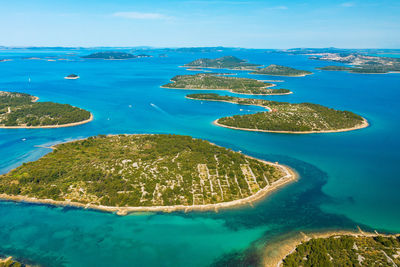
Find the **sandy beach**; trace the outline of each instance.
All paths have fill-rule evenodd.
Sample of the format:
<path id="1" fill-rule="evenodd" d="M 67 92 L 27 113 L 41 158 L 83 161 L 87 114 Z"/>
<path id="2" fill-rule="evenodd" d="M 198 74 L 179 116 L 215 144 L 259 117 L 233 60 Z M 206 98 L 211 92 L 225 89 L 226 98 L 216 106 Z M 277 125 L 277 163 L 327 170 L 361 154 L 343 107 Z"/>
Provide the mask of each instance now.
<path id="1" fill-rule="evenodd" d="M 258 159 L 256 159 L 265 163 L 271 165 L 281 168 L 285 174 L 283 177 L 260 190 L 256 193 L 250 196 L 245 198 L 227 202 L 223 202 L 214 204 L 196 205 L 187 206 L 183 205 L 165 206 L 155 206 L 123 207 L 106 206 L 91 204 L 85 204 L 77 202 L 68 201 L 58 201 L 50 199 L 40 199 L 33 197 L 15 195 L 0 194 L 0 199 L 8 201 L 25 202 L 30 203 L 51 205 L 60 206 L 68 206 L 86 209 L 90 209 L 115 213 L 118 215 L 125 215 L 136 212 L 167 212 L 182 211 L 186 212 L 191 211 L 217 211 L 220 209 L 234 208 L 252 204 L 262 199 L 275 190 L 298 179 L 298 174 L 293 170 L 287 166 Z M 255 159 L 254 157 L 247 156 L 247 157 Z"/>
<path id="2" fill-rule="evenodd" d="M 81 78 L 78 76 L 74 77 L 70 77 L 66 76 L 67 77 L 63 77 L 65 78 L 63 79 L 74 80 Z"/>
<path id="3" fill-rule="evenodd" d="M 274 76 L 285 77 L 303 77 L 305 76 L 315 74 L 313 73 L 307 74 L 291 75 L 279 75 L 273 74 L 257 73 L 251 73 L 249 74 L 264 75 Z"/>

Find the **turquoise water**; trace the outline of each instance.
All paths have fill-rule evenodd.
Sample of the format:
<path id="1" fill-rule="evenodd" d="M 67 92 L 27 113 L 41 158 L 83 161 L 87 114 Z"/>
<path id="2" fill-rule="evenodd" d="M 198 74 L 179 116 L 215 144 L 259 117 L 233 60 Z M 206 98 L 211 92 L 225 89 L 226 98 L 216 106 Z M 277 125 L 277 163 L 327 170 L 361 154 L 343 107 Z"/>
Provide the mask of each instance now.
<path id="1" fill-rule="evenodd" d="M 238 50 L 216 53 L 187 53 L 167 52 L 168 58 L 156 57 L 122 61 L 82 60 L 74 56 L 65 56 L 72 51 L 54 50 L 1 50 L 0 57 L 14 60 L 0 63 L 0 90 L 27 92 L 40 97 L 40 101 L 67 103 L 90 110 L 96 118 L 91 123 L 75 127 L 54 129 L 0 129 L 0 173 L 4 173 L 24 162 L 35 160 L 47 153 L 48 149 L 37 147 L 100 134 L 135 133 L 168 133 L 183 134 L 205 139 L 259 158 L 284 163 L 296 169 L 301 176 L 300 180 L 272 194 L 266 199 L 252 206 L 218 212 L 165 214 L 159 213 L 137 214 L 122 217 L 112 214 L 76 209 L 0 201 L 0 254 L 12 255 L 48 266 L 206 266 L 227 261 L 234 265 L 236 252 L 251 262 L 259 257 L 259 249 L 279 235 L 294 231 L 360 227 L 388 232 L 400 232 L 400 176 L 397 169 L 400 159 L 398 134 L 400 130 L 400 116 L 397 103 L 400 96 L 400 74 L 370 75 L 319 71 L 313 69 L 330 63 L 310 60 L 306 57 L 263 52 L 256 50 Z M 259 97 L 279 101 L 320 103 L 334 108 L 351 110 L 367 118 L 372 126 L 362 130 L 332 134 L 292 135 L 237 131 L 213 126 L 212 121 L 222 116 L 259 111 L 261 107 L 241 106 L 227 103 L 205 102 L 185 99 L 185 95 L 194 91 L 165 89 L 158 87 L 177 74 L 193 73 L 177 66 L 201 57 L 215 57 L 224 55 L 234 55 L 261 64 L 280 64 L 314 71 L 314 75 L 290 78 L 250 75 L 245 72 L 237 72 L 239 76 L 268 80 L 272 79 L 285 80 L 279 87 L 291 89 L 295 93 L 287 96 Z M 42 57 L 51 56 L 68 57 L 71 61 L 26 60 L 22 57 Z M 64 80 L 62 77 L 75 72 L 82 77 L 78 80 Z M 73 53 L 86 54 L 90 52 L 77 50 Z M 157 55 L 159 51 L 149 52 Z"/>
<path id="2" fill-rule="evenodd" d="M 397 54 L 372 54 L 372 56 L 387 57 L 400 58 L 400 54 L 396 53 Z"/>

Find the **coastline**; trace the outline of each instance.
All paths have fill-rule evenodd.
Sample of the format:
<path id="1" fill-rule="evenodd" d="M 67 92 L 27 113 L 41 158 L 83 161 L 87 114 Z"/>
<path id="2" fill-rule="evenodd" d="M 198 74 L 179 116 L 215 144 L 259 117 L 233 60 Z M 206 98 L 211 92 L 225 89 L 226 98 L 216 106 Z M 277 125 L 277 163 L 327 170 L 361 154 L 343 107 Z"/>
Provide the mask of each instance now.
<path id="1" fill-rule="evenodd" d="M 293 236 L 286 239 L 281 240 L 265 248 L 264 258 L 263 262 L 263 266 L 268 267 L 281 267 L 285 258 L 296 251 L 297 246 L 312 239 L 323 238 L 327 238 L 335 236 L 343 236 L 366 237 L 374 237 L 378 236 L 391 237 L 398 236 L 400 235 L 380 234 L 375 231 L 374 233 L 370 232 L 364 232 L 357 226 L 358 230 L 331 230 L 320 232 L 313 232 L 307 233 L 301 232 L 297 233 Z"/>
<path id="2" fill-rule="evenodd" d="M 167 213 L 177 211 L 182 211 L 186 212 L 191 211 L 214 211 L 216 212 L 220 209 L 233 208 L 247 205 L 251 205 L 255 202 L 261 200 L 270 193 L 288 184 L 297 180 L 299 176 L 295 171 L 288 166 L 258 159 L 245 155 L 247 157 L 258 160 L 267 164 L 281 168 L 286 175 L 278 179 L 278 180 L 263 188 L 254 194 L 245 198 L 231 201 L 212 204 L 195 205 L 187 206 L 183 205 L 161 206 L 149 206 L 127 207 L 104 206 L 102 205 L 86 204 L 67 200 L 63 201 L 59 201 L 50 199 L 39 199 L 34 197 L 30 197 L 18 195 L 14 195 L 0 194 L 0 200 L 7 201 L 23 202 L 35 204 L 41 204 L 57 206 L 67 206 L 79 208 L 97 210 L 99 211 L 116 213 L 118 215 L 125 215 L 136 212 L 165 212 Z"/>
<path id="3" fill-rule="evenodd" d="M 272 93 L 266 94 L 259 94 L 245 93 L 241 93 L 232 91 L 232 89 L 208 89 L 190 88 L 180 88 L 170 87 L 160 86 L 160 88 L 170 89 L 185 90 L 196 90 L 200 91 L 201 90 L 208 91 L 206 90 L 224 91 L 228 91 L 235 94 L 246 95 L 251 95 L 260 96 L 265 95 L 263 96 L 274 95 L 289 95 L 294 93 L 291 91 L 287 93 L 280 93 L 276 94 Z M 276 86 L 277 85 L 273 84 L 272 85 L 264 87 L 264 88 L 268 88 Z M 204 99 L 196 99 L 187 97 L 185 98 L 196 100 L 202 100 Z M 212 100 L 203 100 L 205 101 L 210 101 Z M 213 101 L 217 101 L 219 100 L 215 100 Z M 230 102 L 233 103 L 235 102 Z M 222 102 L 221 100 L 220 102 Z"/>
<path id="4" fill-rule="evenodd" d="M 304 76 L 315 74 L 313 73 L 307 74 L 291 75 L 281 75 L 283 74 L 279 75 L 273 74 L 259 73 L 253 72 L 249 74 L 260 75 L 266 75 L 273 76 L 288 77 L 306 77 Z"/>
<path id="5" fill-rule="evenodd" d="M 269 130 L 255 129 L 245 128 L 241 128 L 230 126 L 223 125 L 218 123 L 218 119 L 214 121 L 213 122 L 214 125 L 221 127 L 237 130 L 249 131 L 258 132 L 279 133 L 292 134 L 304 134 L 325 133 L 333 133 L 344 132 L 362 129 L 368 127 L 369 125 L 368 121 L 364 118 L 363 119 L 362 123 L 353 127 L 349 128 L 340 129 L 334 130 L 311 131 L 289 131 Z"/>
<path id="6" fill-rule="evenodd" d="M 200 69 L 201 72 L 201 69 L 224 69 L 229 70 L 246 71 L 253 71 L 256 69 L 248 68 L 250 69 L 242 68 L 244 69 L 240 68 L 225 68 L 211 67 L 189 66 L 181 65 L 183 66 L 177 66 L 179 67 L 189 69 L 187 68 L 196 69 Z M 265 65 L 259 65 L 255 67 L 261 67 Z"/>
<path id="7" fill-rule="evenodd" d="M 1 126 L 0 124 L 0 129 L 32 129 L 51 128 L 56 128 L 71 127 L 80 125 L 85 124 L 91 122 L 94 118 L 93 114 L 91 113 L 89 114 L 91 114 L 89 119 L 83 121 L 65 124 L 59 125 L 54 125 L 36 126 Z"/>

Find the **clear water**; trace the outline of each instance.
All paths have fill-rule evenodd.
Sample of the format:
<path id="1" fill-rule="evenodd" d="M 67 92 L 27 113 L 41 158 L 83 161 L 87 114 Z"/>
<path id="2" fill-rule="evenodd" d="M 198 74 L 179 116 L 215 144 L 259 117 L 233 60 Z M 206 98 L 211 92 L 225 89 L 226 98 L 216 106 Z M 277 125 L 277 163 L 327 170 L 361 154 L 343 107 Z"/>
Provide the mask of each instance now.
<path id="1" fill-rule="evenodd" d="M 135 214 L 123 217 L 95 211 L 0 201 L 0 254 L 13 255 L 47 266 L 206 266 L 220 259 L 229 257 L 234 252 L 245 252 L 269 243 L 277 236 L 298 230 L 317 230 L 337 228 L 354 228 L 357 224 L 366 229 L 400 233 L 400 176 L 397 168 L 400 161 L 398 134 L 400 130 L 400 115 L 398 111 L 398 100 L 400 96 L 400 74 L 371 75 L 319 71 L 313 69 L 330 63 L 310 60 L 306 57 L 247 50 L 213 53 L 184 53 L 168 52 L 168 58 L 153 57 L 126 61 L 81 60 L 71 56 L 72 61 L 24 60 L 28 56 L 44 57 L 58 55 L 62 57 L 72 51 L 54 50 L 1 50 L 0 57 L 15 59 L 0 63 L 0 90 L 27 92 L 40 97 L 40 101 L 67 103 L 90 110 L 96 119 L 91 123 L 75 127 L 54 129 L 0 129 L 0 173 L 4 173 L 24 162 L 36 160 L 50 151 L 37 147 L 100 134 L 135 133 L 166 133 L 183 134 L 205 139 L 259 158 L 287 164 L 300 172 L 300 180 L 276 192 L 253 206 L 218 212 L 173 213 L 169 214 L 157 213 Z M 259 111 L 260 107 L 245 106 L 223 103 L 188 100 L 183 96 L 194 91 L 165 89 L 158 87 L 177 74 L 193 73 L 177 66 L 201 57 L 216 57 L 229 54 L 248 59 L 252 62 L 264 64 L 280 64 L 314 71 L 314 75 L 290 78 L 250 75 L 245 72 L 237 72 L 239 76 L 283 80 L 279 87 L 291 89 L 295 93 L 287 96 L 261 97 L 279 101 L 320 103 L 334 108 L 351 110 L 367 118 L 371 124 L 370 128 L 346 133 L 301 135 L 259 133 L 230 130 L 212 125 L 212 121 L 222 116 Z M 75 72 L 82 77 L 78 80 L 64 80 L 62 77 Z M 89 51 L 76 51 L 83 55 Z"/>

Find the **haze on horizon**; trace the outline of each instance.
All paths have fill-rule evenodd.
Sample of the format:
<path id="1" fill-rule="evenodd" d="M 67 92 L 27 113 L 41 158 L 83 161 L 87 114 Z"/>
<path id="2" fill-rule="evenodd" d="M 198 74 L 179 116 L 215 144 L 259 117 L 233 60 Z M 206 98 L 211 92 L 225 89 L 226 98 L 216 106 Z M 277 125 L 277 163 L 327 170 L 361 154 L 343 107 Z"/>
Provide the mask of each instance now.
<path id="1" fill-rule="evenodd" d="M 312 0 L 301 3 L 294 0 L 281 1 L 275 0 L 181 0 L 164 1 L 160 0 L 139 1 L 119 0 L 110 1 L 102 0 L 71 1 L 29 0 L 13 0 L 2 4 L 2 15 L 0 19 L 0 45 L 5 46 L 128 46 L 178 47 L 191 46 L 217 46 L 261 48 L 326 47 L 359 48 L 400 48 L 400 1 L 394 0 L 375 1 L 371 0 L 339 1 Z"/>

